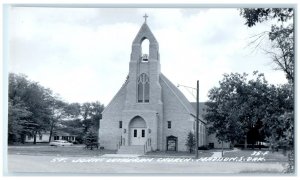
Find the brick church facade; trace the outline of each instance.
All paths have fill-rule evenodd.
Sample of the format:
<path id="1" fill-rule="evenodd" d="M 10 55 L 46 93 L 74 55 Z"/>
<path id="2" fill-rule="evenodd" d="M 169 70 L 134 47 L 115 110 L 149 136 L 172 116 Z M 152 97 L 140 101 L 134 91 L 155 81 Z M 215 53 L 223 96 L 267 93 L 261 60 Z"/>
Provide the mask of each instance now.
<path id="1" fill-rule="evenodd" d="M 116 150 L 120 153 L 156 151 L 187 151 L 185 144 L 189 131 L 195 132 L 195 120 L 196 110 L 178 88 L 161 73 L 159 48 L 159 44 L 145 21 L 141 27 L 132 44 L 132 50 L 129 65 L 129 74 L 126 81 L 102 113 L 102 119 L 100 120 L 99 139 L 100 145 L 107 149 Z M 207 145 L 207 138 L 205 125 L 205 121 L 199 121 L 199 146 Z M 145 39 L 149 39 L 149 54 L 142 54 L 142 43 Z"/>

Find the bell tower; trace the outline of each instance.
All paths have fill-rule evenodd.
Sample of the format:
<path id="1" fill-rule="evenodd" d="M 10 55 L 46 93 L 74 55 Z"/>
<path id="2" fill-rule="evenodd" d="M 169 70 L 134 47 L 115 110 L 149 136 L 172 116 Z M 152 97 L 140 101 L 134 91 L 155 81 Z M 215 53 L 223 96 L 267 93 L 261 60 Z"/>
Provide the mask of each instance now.
<path id="1" fill-rule="evenodd" d="M 160 68 L 159 47 L 158 43 L 156 39 L 147 24 L 147 15 L 144 15 L 145 21 L 141 27 L 132 44 L 132 49 L 130 61 L 129 66 L 129 82 L 131 84 L 127 86 L 127 94 L 126 103 L 127 105 L 139 103 L 160 104 L 161 102 L 161 94 L 159 82 Z M 149 41 L 149 47 L 147 48 L 142 49 L 142 44 L 144 45 L 145 41 Z M 144 49 L 149 50 L 144 53 Z"/>
<path id="2" fill-rule="evenodd" d="M 160 77 L 161 71 L 160 67 L 159 46 L 157 41 L 147 24 L 147 15 L 144 15 L 145 20 L 132 43 L 132 48 L 129 65 L 129 75 L 126 87 L 125 104 L 122 114 L 122 120 L 128 129 L 128 133 L 123 132 L 122 137 L 126 137 L 127 141 L 126 145 L 129 145 L 135 137 L 132 133 L 131 121 L 137 116 L 145 120 L 146 126 L 145 130 L 147 139 L 144 142 L 151 142 L 151 146 L 152 150 L 162 149 L 163 108 L 162 97 L 162 88 L 160 84 Z M 144 46 L 147 40 L 149 43 Z"/>

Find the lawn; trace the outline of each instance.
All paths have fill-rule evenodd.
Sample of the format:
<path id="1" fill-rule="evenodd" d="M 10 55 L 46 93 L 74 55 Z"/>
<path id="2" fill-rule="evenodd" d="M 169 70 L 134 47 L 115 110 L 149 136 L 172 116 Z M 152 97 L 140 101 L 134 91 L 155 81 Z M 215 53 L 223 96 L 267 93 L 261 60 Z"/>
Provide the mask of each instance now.
<path id="1" fill-rule="evenodd" d="M 63 147 L 59 147 L 46 145 L 37 145 L 35 146 L 8 146 L 8 154 L 30 155 L 46 155 L 65 156 L 100 156 L 104 154 L 113 154 L 117 152 L 115 151 L 106 150 L 94 149 L 92 150 L 84 148 L 86 146 L 81 145 L 77 145 L 66 147 L 68 146 Z"/>
<path id="2" fill-rule="evenodd" d="M 284 156 L 282 152 L 274 152 L 266 150 L 260 150 L 256 149 L 258 150 L 241 150 L 225 151 L 224 156 L 225 157 L 259 157 L 263 157 L 265 158 L 267 162 L 287 162 L 288 160 L 288 155 Z"/>

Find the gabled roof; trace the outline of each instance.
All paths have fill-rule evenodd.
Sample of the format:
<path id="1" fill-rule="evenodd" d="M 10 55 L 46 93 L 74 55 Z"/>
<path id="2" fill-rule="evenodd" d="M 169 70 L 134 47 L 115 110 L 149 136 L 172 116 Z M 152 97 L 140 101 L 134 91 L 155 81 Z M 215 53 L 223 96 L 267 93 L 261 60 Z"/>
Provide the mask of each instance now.
<path id="1" fill-rule="evenodd" d="M 151 31 L 149 27 L 145 22 L 141 27 L 135 38 L 133 42 L 133 44 L 140 44 L 142 40 L 144 40 L 146 38 L 151 42 L 149 43 L 154 43 L 158 44 L 157 40 L 156 39 Z"/>
<path id="2" fill-rule="evenodd" d="M 101 114 L 102 114 L 109 109 L 112 104 L 114 101 L 119 95 L 120 93 L 121 95 L 122 91 L 126 91 L 126 88 L 125 90 L 127 83 L 128 85 L 128 75 L 125 81 L 119 90 L 115 95 L 111 101 L 109 103 L 104 109 Z"/>
<path id="3" fill-rule="evenodd" d="M 206 121 L 203 117 L 204 114 L 205 116 L 206 110 L 205 112 L 206 107 L 205 102 L 199 102 L 199 118 L 202 122 L 207 123 L 207 119 Z M 198 103 L 194 102 L 189 103 L 192 105 L 196 112 L 197 108 L 197 104 Z"/>
<path id="4" fill-rule="evenodd" d="M 160 76 L 161 80 L 169 87 L 171 91 L 174 95 L 184 107 L 187 111 L 189 113 L 194 116 L 196 116 L 196 112 L 195 110 L 192 106 L 188 100 L 178 88 L 169 80 L 161 73 Z"/>
<path id="5" fill-rule="evenodd" d="M 200 117 L 205 114 L 205 111 L 206 107 L 205 102 L 199 102 L 199 113 Z M 197 108 L 197 103 L 195 102 L 191 102 L 191 104 L 195 110 L 196 112 Z"/>

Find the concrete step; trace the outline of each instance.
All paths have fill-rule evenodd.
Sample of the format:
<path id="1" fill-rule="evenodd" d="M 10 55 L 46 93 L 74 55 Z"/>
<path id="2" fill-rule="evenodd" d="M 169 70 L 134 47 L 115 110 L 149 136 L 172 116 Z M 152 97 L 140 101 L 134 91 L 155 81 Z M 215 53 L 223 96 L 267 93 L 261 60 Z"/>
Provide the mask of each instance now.
<path id="1" fill-rule="evenodd" d="M 138 154 L 143 155 L 144 153 L 144 146 L 142 145 L 135 145 L 131 146 L 120 146 L 120 148 L 117 153 L 120 154 Z"/>

